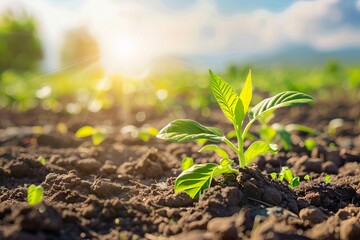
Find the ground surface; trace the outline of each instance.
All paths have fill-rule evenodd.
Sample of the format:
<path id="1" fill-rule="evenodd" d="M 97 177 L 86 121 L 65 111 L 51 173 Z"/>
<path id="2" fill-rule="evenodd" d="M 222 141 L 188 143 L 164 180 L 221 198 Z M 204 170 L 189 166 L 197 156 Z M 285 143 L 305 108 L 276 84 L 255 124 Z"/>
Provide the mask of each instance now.
<path id="1" fill-rule="evenodd" d="M 1 109 L 0 134 L 0 239 L 168 239 L 298 239 L 360 239 L 360 101 L 347 101 L 339 99 L 333 102 L 317 102 L 313 107 L 303 106 L 279 111 L 276 121 L 283 123 L 303 123 L 324 133 L 329 120 L 342 117 L 344 124 L 331 136 L 324 134 L 315 137 L 318 146 L 310 152 L 304 147 L 302 141 L 308 136 L 298 133 L 292 135 L 293 148 L 289 152 L 281 151 L 275 156 L 260 157 L 253 162 L 258 166 L 241 169 L 238 176 L 220 177 L 196 202 L 183 193 L 174 194 L 173 187 L 175 178 L 180 172 L 180 160 L 186 156 L 194 157 L 197 163 L 217 162 L 216 156 L 210 152 L 198 153 L 199 146 L 193 143 L 175 144 L 151 138 L 149 142 L 145 142 L 124 131 L 125 122 L 139 126 L 144 124 L 136 121 L 132 114 L 124 115 L 121 111 L 109 110 L 94 114 L 81 114 L 77 116 L 35 110 L 25 113 L 15 113 Z M 89 139 L 76 139 L 73 134 L 80 126 L 87 125 L 106 125 L 111 133 L 107 140 L 99 146 L 93 146 Z M 278 171 L 285 164 L 301 177 L 308 173 L 313 180 L 302 183 L 293 190 L 284 184 L 270 178 L 267 173 Z M 214 109 L 209 117 L 204 118 L 193 111 L 187 111 L 183 117 L 195 119 L 206 124 L 219 127 L 227 131 L 230 127 L 219 111 Z M 44 203 L 34 207 L 27 206 L 26 184 L 41 184 L 45 190 Z M 146 123 L 159 128 L 174 118 L 169 114 L 146 110 Z M 60 121 L 68 126 L 68 133 L 59 133 L 55 127 Z M 330 185 L 323 182 L 325 174 L 330 174 L 332 178 Z M 48 161 L 43 165 L 36 159 L 41 155 Z M 41 130 L 28 126 L 43 126 Z"/>

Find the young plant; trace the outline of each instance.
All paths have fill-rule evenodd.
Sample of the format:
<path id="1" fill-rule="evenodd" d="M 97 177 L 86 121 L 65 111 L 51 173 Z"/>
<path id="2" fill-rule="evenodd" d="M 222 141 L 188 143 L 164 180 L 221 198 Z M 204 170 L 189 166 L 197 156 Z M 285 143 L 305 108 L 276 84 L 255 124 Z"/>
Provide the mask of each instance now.
<path id="1" fill-rule="evenodd" d="M 324 177 L 325 183 L 328 183 L 328 185 L 331 181 L 331 176 L 329 175 L 327 175 Z"/>
<path id="2" fill-rule="evenodd" d="M 174 142 L 186 142 L 195 141 L 199 139 L 205 139 L 211 142 L 219 143 L 222 142 L 226 144 L 237 154 L 239 163 L 241 168 L 248 166 L 256 156 L 269 152 L 275 154 L 278 150 L 277 145 L 261 141 L 254 141 L 245 152 L 244 145 L 244 140 L 247 135 L 249 130 L 253 123 L 265 114 L 278 108 L 311 102 L 315 100 L 307 94 L 294 91 L 286 91 L 264 100 L 259 103 L 250 110 L 250 104 L 252 97 L 252 85 L 251 72 L 250 70 L 243 88 L 239 96 L 224 80 L 210 70 L 210 82 L 213 93 L 220 107 L 224 114 L 233 125 L 237 140 L 237 144 L 235 144 L 226 137 L 220 129 L 212 127 L 205 126 L 193 120 L 187 119 L 181 119 L 175 120 L 163 128 L 157 135 L 158 138 L 168 140 Z M 211 163 L 203 164 L 196 164 L 181 173 L 176 180 L 175 185 L 175 192 L 184 191 L 188 193 L 192 198 L 198 198 L 204 190 L 210 186 L 212 179 L 222 174 L 239 172 L 233 166 L 234 161 L 229 158 L 229 154 L 223 149 L 216 145 L 207 145 L 202 150 L 214 150 L 221 156 L 220 164 Z M 246 114 L 248 114 L 249 121 L 244 127 L 243 124 Z"/>
<path id="3" fill-rule="evenodd" d="M 106 138 L 106 134 L 107 135 L 105 130 L 101 128 L 95 128 L 91 126 L 84 126 L 77 130 L 78 131 L 74 134 L 79 138 L 92 137 L 92 141 L 94 145 L 98 145 L 103 142 Z"/>
<path id="4" fill-rule="evenodd" d="M 46 163 L 46 160 L 43 156 L 39 156 L 37 160 L 43 165 L 47 164 Z"/>
<path id="5" fill-rule="evenodd" d="M 269 143 L 273 141 L 275 138 L 279 140 L 283 143 L 283 147 L 287 152 L 291 148 L 292 144 L 291 139 L 291 133 L 295 131 L 302 132 L 309 134 L 319 135 L 319 133 L 314 129 L 304 125 L 298 124 L 292 124 L 284 125 L 277 123 L 269 124 L 274 117 L 274 111 L 268 111 L 268 112 L 259 117 L 260 127 L 259 134 L 261 139 Z"/>
<path id="6" fill-rule="evenodd" d="M 274 172 L 269 175 L 273 178 L 271 179 L 277 179 L 280 181 L 281 181 L 285 180 L 288 184 L 289 187 L 293 188 L 299 185 L 300 183 L 300 178 L 293 173 L 292 170 L 287 167 L 282 167 L 282 168 L 279 174 L 278 175 Z"/>
<path id="7" fill-rule="evenodd" d="M 42 186 L 36 186 L 33 184 L 32 184 L 28 187 L 27 192 L 27 201 L 30 206 L 36 205 L 42 202 L 44 190 Z"/>

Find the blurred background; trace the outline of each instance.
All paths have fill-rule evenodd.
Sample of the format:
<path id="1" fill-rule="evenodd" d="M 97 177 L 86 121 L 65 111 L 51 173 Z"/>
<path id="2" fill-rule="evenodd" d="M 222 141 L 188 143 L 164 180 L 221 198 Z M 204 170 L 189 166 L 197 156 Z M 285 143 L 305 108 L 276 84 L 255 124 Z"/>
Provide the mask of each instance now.
<path id="1" fill-rule="evenodd" d="M 258 93 L 274 93 L 284 90 L 296 90 L 315 95 L 319 99 L 328 99 L 334 95 L 359 100 L 360 74 L 360 0 L 305 0 L 301 1 L 287 0 L 278 1 L 262 0 L 170 0 L 0 0 L 0 108 L 9 108 L 15 111 L 23 111 L 38 107 L 50 111 L 77 114 L 84 110 L 94 112 L 113 107 L 133 108 L 153 106 L 160 110 L 175 107 L 179 104 L 202 110 L 205 115 L 209 113 L 207 109 L 213 102 L 208 84 L 208 68 L 217 72 L 236 89 L 240 89 L 251 67 L 253 75 L 253 83 Z"/>

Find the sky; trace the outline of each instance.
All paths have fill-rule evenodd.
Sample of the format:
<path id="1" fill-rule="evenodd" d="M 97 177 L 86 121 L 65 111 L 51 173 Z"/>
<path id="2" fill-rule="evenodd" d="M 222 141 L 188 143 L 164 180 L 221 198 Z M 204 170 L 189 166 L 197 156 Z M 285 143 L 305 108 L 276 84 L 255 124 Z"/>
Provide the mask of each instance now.
<path id="1" fill-rule="evenodd" d="M 66 29 L 84 25 L 88 26 L 91 32 L 98 39 L 103 57 L 101 62 L 110 69 L 122 68 L 127 69 L 145 68 L 157 59 L 172 57 L 187 59 L 219 59 L 213 63 L 224 65 L 237 59 L 244 59 L 254 56 L 259 56 L 277 52 L 290 47 L 305 46 L 320 52 L 335 51 L 345 49 L 360 48 L 360 0 L 307 0 L 301 1 L 277 0 L 122 0 L 0 0 L 0 11 L 10 5 L 22 5 L 37 18 L 41 25 L 40 31 L 45 47 L 46 69 L 59 68 L 59 53 Z"/>

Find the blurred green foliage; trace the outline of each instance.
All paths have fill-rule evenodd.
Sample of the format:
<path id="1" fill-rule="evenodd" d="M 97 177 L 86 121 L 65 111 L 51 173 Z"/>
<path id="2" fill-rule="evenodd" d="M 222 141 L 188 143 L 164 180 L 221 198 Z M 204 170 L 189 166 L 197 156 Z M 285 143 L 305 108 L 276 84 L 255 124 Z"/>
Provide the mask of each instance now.
<path id="1" fill-rule="evenodd" d="M 43 53 L 37 30 L 37 24 L 33 17 L 24 12 L 13 12 L 8 9 L 5 13 L 1 14 L 0 19 L 0 73 L 8 69 L 12 69 L 18 71 L 36 71 L 38 68 L 43 56 Z"/>

